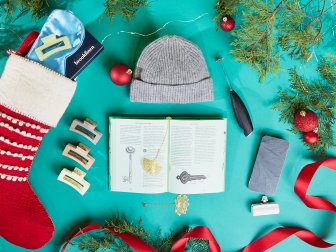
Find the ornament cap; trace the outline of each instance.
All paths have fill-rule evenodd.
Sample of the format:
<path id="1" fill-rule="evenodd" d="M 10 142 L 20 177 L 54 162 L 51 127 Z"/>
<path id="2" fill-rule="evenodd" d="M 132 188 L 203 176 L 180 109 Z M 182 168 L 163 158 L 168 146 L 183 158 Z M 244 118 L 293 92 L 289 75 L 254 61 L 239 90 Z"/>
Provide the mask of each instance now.
<path id="1" fill-rule="evenodd" d="M 129 69 L 125 72 L 129 75 L 132 75 L 133 71 L 130 69 Z"/>
<path id="2" fill-rule="evenodd" d="M 301 116 L 305 117 L 306 115 L 306 111 L 304 110 L 302 110 L 299 112 Z"/>
<path id="3" fill-rule="evenodd" d="M 228 32 L 234 29 L 235 25 L 235 22 L 233 18 L 227 15 L 222 18 L 220 22 L 220 26 L 222 30 Z"/>

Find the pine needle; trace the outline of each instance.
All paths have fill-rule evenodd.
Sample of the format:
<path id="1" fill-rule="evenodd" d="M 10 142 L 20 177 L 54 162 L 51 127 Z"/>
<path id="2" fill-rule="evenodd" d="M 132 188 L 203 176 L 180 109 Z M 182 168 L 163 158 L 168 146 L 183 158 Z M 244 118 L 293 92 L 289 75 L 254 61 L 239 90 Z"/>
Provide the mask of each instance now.
<path id="1" fill-rule="evenodd" d="M 120 16 L 128 21 L 130 21 L 134 16 L 140 7 L 147 5 L 147 0 L 106 0 L 105 3 L 105 8 L 104 15 L 109 17 L 111 22 L 111 20 L 117 15 L 121 15 Z"/>
<path id="2" fill-rule="evenodd" d="M 333 130 L 335 119 L 336 93 L 336 88 L 335 84 L 336 78 L 336 63 L 327 58 L 319 64 L 317 71 L 321 78 L 318 79 L 310 82 L 310 83 L 297 73 L 296 69 L 290 69 L 290 79 L 291 85 L 289 90 L 279 90 L 277 99 L 272 109 L 280 112 L 280 117 L 279 121 L 290 125 L 290 130 L 292 133 L 301 135 L 301 140 L 303 140 L 302 135 L 293 125 L 293 119 L 296 112 L 302 109 L 309 109 L 313 111 L 317 114 L 319 119 L 318 128 L 318 134 L 319 138 L 318 142 L 310 146 L 303 141 L 303 142 L 313 153 L 324 156 L 328 149 L 336 147 Z M 332 60 L 333 56 L 330 57 Z"/>
<path id="3" fill-rule="evenodd" d="M 143 227 L 141 218 L 135 223 L 128 220 L 125 215 L 123 215 L 116 213 L 113 217 L 105 222 L 107 227 L 111 228 L 120 233 L 129 233 L 139 238 L 151 246 L 159 252 L 168 252 L 176 241 L 179 239 L 190 230 L 188 226 L 182 226 L 179 230 L 170 232 L 167 236 L 163 236 L 160 228 L 152 238 L 150 232 Z M 71 244 L 83 250 L 91 252 L 112 250 L 110 251 L 133 252 L 133 250 L 112 232 L 108 229 L 103 229 L 102 231 L 96 232 L 85 233 L 80 236 L 73 242 Z M 199 239 L 189 239 L 188 244 L 189 251 L 198 252 L 209 252 L 209 245 L 207 240 Z"/>
<path id="4" fill-rule="evenodd" d="M 57 0 L 59 1 L 53 0 L 6 0 L 4 1 L 0 1 L 0 9 L 3 16 L 4 14 L 4 20 L 8 23 L 13 23 L 22 16 L 29 13 L 32 18 L 38 19 L 43 17 L 49 14 L 52 10 L 56 8 L 61 9 L 66 9 L 69 4 L 75 0 L 70 1 L 62 0 L 63 1 Z"/>
<path id="5" fill-rule="evenodd" d="M 336 3 L 330 3 L 331 6 L 327 7 L 327 0 L 315 1 L 308 1 L 303 5 L 300 0 L 282 0 L 278 1 L 272 0 L 219 0 L 216 5 L 217 14 L 214 20 L 218 28 L 219 20 L 225 15 L 238 16 L 238 11 L 241 11 L 242 19 L 242 23 L 240 27 L 236 27 L 232 34 L 234 39 L 231 44 L 233 48 L 231 52 L 239 62 L 243 62 L 249 64 L 258 74 L 261 82 L 264 81 L 267 75 L 276 73 L 281 69 L 280 64 L 281 53 L 289 55 L 291 58 L 307 62 L 312 58 L 315 53 L 315 49 L 321 44 L 325 37 L 322 32 L 323 22 L 328 20 L 323 19 L 324 15 L 334 7 L 336 8 Z"/>

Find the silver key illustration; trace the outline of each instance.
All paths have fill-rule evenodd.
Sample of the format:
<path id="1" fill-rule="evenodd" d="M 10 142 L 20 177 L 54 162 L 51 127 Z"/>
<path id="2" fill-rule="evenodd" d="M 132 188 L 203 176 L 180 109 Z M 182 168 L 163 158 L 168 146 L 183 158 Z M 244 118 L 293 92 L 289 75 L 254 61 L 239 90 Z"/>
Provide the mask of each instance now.
<path id="1" fill-rule="evenodd" d="M 184 170 L 181 174 L 176 177 L 179 180 L 184 184 L 185 184 L 190 181 L 195 180 L 199 180 L 206 179 L 206 176 L 202 175 L 191 175 L 187 172 L 185 171 Z"/>
<path id="2" fill-rule="evenodd" d="M 132 181 L 132 155 L 135 151 L 135 148 L 131 146 L 128 146 L 125 150 L 129 155 L 129 174 L 128 176 L 124 176 L 123 178 L 123 182 L 129 182 L 131 185 Z"/>

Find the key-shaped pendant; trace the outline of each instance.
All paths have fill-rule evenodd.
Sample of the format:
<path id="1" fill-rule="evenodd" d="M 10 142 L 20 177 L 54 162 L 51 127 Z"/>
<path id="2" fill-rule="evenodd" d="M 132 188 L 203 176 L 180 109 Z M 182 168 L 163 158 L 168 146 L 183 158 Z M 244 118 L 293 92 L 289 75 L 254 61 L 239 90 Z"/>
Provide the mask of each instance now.
<path id="1" fill-rule="evenodd" d="M 199 180 L 206 179 L 206 176 L 202 175 L 191 175 L 187 172 L 185 171 L 184 170 L 181 174 L 176 177 L 179 180 L 184 184 L 185 184 L 190 181 L 195 180 Z"/>

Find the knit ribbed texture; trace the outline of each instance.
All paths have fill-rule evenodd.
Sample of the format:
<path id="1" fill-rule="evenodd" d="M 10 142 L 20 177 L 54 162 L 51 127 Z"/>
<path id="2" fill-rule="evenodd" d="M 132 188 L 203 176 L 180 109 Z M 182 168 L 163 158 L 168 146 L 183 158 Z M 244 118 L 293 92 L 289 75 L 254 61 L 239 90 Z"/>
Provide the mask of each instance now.
<path id="1" fill-rule="evenodd" d="M 186 103 L 210 101 L 213 100 L 213 89 L 212 80 L 209 74 L 204 58 L 199 48 L 189 41 L 177 36 L 165 36 L 156 40 L 147 46 L 143 51 L 137 63 L 133 80 L 131 84 L 131 101 L 135 102 L 156 103 Z"/>
<path id="2" fill-rule="evenodd" d="M 69 104 L 72 98 L 76 88 L 76 82 L 73 81 L 35 62 L 14 54 L 11 54 L 8 59 L 0 80 L 0 104 L 10 109 L 28 117 L 50 126 L 55 127 Z"/>

